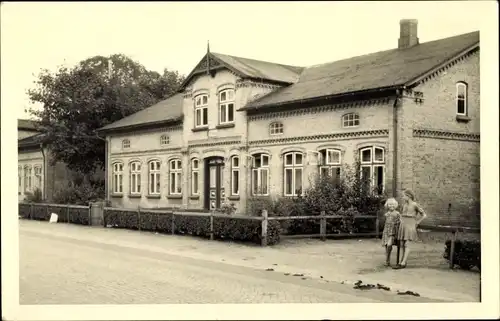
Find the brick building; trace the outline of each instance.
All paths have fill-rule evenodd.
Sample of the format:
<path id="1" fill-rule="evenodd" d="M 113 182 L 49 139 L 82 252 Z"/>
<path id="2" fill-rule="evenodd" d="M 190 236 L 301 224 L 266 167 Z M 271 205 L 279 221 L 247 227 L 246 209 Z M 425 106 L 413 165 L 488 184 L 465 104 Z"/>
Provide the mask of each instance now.
<path id="1" fill-rule="evenodd" d="M 433 223 L 448 223 L 459 220 L 477 224 L 479 217 L 479 87 L 479 31 L 428 42 L 419 43 L 416 20 L 400 20 L 400 36 L 397 48 L 310 67 L 290 66 L 215 53 L 209 51 L 188 76 L 176 95 L 102 128 L 101 133 L 107 139 L 107 195 L 115 207 L 177 207 L 203 209 L 218 208 L 223 201 L 232 201 L 240 212 L 244 212 L 247 199 L 253 195 L 291 196 L 310 185 L 310 176 L 328 171 L 333 175 L 341 175 L 340 165 L 361 160 L 361 176 L 371 178 L 372 184 L 393 195 L 404 188 L 413 189 Z"/>
<path id="2" fill-rule="evenodd" d="M 51 201 L 56 190 L 66 184 L 71 180 L 71 173 L 66 167 L 64 163 L 58 162 L 53 165 L 50 163 L 51 157 L 50 150 L 45 146 L 41 145 L 41 139 L 43 136 L 43 131 L 38 128 L 33 120 L 18 119 L 18 201 L 24 201 L 29 193 L 33 194 L 37 188 L 42 192 L 42 198 L 46 200 Z"/>

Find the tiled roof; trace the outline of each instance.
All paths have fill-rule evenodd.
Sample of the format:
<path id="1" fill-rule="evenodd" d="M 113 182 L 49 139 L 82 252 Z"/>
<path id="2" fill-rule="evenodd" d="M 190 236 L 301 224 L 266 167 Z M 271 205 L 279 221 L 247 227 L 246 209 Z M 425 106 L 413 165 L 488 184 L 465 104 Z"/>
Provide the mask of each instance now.
<path id="1" fill-rule="evenodd" d="M 210 53 L 214 56 L 222 61 L 226 64 L 231 66 L 242 73 L 245 76 L 251 78 L 259 78 L 288 83 L 294 83 L 298 80 L 303 67 L 292 66 L 257 60 L 233 56 L 217 53 Z"/>
<path id="2" fill-rule="evenodd" d="M 298 82 L 287 87 L 281 88 L 249 103 L 243 109 L 256 109 L 260 107 L 284 104 L 304 100 L 372 89 L 403 85 L 451 58 L 467 48 L 479 43 L 479 31 L 424 43 L 405 49 L 396 49 L 388 50 L 305 68 Z"/>
<path id="3" fill-rule="evenodd" d="M 121 119 L 115 122 L 102 127 L 99 131 L 106 131 L 121 128 L 134 127 L 140 125 L 158 123 L 158 124 L 176 120 L 182 117 L 182 107 L 183 95 L 179 93 L 161 101 L 156 104 Z"/>
<path id="4" fill-rule="evenodd" d="M 27 119 L 18 119 L 18 129 L 27 130 L 37 131 L 39 130 L 35 127 L 36 121 L 31 120 Z"/>

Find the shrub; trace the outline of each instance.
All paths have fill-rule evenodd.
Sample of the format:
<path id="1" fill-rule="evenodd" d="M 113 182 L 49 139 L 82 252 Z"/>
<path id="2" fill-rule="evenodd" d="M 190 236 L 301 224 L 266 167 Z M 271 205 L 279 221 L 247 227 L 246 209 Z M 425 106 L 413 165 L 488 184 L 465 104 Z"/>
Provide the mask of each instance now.
<path id="1" fill-rule="evenodd" d="M 237 210 L 235 204 L 233 203 L 223 203 L 220 210 L 223 213 L 229 215 L 233 215 L 236 211 Z"/>
<path id="2" fill-rule="evenodd" d="M 468 270 L 474 267 L 481 269 L 481 242 L 476 240 L 457 240 L 455 243 L 455 247 L 453 261 L 454 265 L 458 265 L 462 269 Z M 451 244 L 451 240 L 447 240 L 445 243 L 445 251 L 443 256 L 446 260 L 450 261 Z"/>
<path id="3" fill-rule="evenodd" d="M 26 203 L 19 203 L 19 216 L 22 218 L 26 219 L 30 218 L 30 214 L 31 208 L 30 210 L 30 205 Z"/>
<path id="4" fill-rule="evenodd" d="M 66 186 L 59 188 L 54 194 L 54 202 L 60 204 L 88 205 L 89 202 L 95 202 L 104 199 L 105 192 L 104 191 L 104 186 L 103 182 L 98 181 L 94 181 L 90 182 L 86 180 L 82 181 L 78 180 L 78 184 L 74 183 L 70 183 Z"/>
<path id="5" fill-rule="evenodd" d="M 138 229 L 138 211 L 129 210 L 131 211 L 123 210 L 105 210 L 104 217 L 104 222 L 105 226 L 109 225 L 113 227 L 131 229 Z"/>
<path id="6" fill-rule="evenodd" d="M 274 202 L 272 198 L 271 197 L 261 196 L 256 196 L 249 198 L 247 202 L 247 214 L 251 216 L 255 216 L 260 217 L 262 214 L 262 210 L 268 210 L 268 213 L 273 212 L 272 210 L 274 207 Z"/>
<path id="7" fill-rule="evenodd" d="M 42 192 L 39 188 L 35 188 L 33 192 L 34 193 L 28 192 L 25 193 L 26 197 L 25 201 L 31 203 L 41 203 L 44 201 L 42 196 Z"/>
<path id="8" fill-rule="evenodd" d="M 210 233 L 210 216 L 202 216 L 182 215 L 176 214 L 174 217 L 174 221 L 175 233 L 192 235 L 197 236 L 205 237 L 209 237 Z"/>

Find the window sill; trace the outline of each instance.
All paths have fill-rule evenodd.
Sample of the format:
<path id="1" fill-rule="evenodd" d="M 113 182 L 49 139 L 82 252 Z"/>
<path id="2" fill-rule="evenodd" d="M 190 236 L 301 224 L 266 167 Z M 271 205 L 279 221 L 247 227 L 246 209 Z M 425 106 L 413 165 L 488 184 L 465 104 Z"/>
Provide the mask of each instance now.
<path id="1" fill-rule="evenodd" d="M 229 123 L 225 124 L 220 124 L 216 126 L 216 129 L 234 128 L 235 126 L 235 124 L 233 123 Z"/>
<path id="2" fill-rule="evenodd" d="M 130 194 L 129 193 L 128 198 L 140 198 L 143 196 L 139 194 Z"/>
<path id="3" fill-rule="evenodd" d="M 167 199 L 182 199 L 182 195 L 169 195 L 168 194 Z"/>
<path id="4" fill-rule="evenodd" d="M 189 198 L 189 199 L 194 200 L 199 200 L 200 196 L 198 195 L 191 195 Z"/>
<path id="5" fill-rule="evenodd" d="M 240 200 L 240 196 L 236 195 L 232 195 L 234 196 L 230 196 L 229 195 L 228 200 L 234 201 L 238 201 Z"/>
<path id="6" fill-rule="evenodd" d="M 111 194 L 111 198 L 123 198 L 123 194 Z"/>
<path id="7" fill-rule="evenodd" d="M 161 195 L 147 195 L 146 198 L 151 199 L 160 199 L 161 197 Z"/>
<path id="8" fill-rule="evenodd" d="M 205 127 L 198 127 L 192 128 L 192 132 L 196 132 L 207 131 L 209 130 L 208 126 L 203 126 Z"/>
<path id="9" fill-rule="evenodd" d="M 468 122 L 472 119 L 471 118 L 465 115 L 456 115 L 456 120 L 460 122 Z"/>

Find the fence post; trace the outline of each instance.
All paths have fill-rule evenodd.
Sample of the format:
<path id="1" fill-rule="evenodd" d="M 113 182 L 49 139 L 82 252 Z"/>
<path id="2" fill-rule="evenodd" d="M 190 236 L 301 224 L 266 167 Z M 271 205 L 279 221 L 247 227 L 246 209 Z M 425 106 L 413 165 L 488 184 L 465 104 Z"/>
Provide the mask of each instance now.
<path id="1" fill-rule="evenodd" d="M 138 206 L 138 230 L 141 231 L 141 215 L 140 206 Z"/>
<path id="2" fill-rule="evenodd" d="M 31 221 L 33 218 L 33 212 L 32 214 L 33 210 L 33 203 L 31 203 L 30 206 L 30 210 L 29 217 Z"/>
<path id="3" fill-rule="evenodd" d="M 49 207 L 47 204 L 46 209 L 46 215 L 50 221 L 50 219 Z"/>
<path id="4" fill-rule="evenodd" d="M 68 203 L 66 213 L 67 220 L 67 223 L 70 223 L 69 216 L 70 207 Z"/>
<path id="5" fill-rule="evenodd" d="M 449 265 L 450 269 L 453 269 L 454 265 L 454 260 L 455 244 L 457 233 L 457 231 L 455 230 L 453 230 L 452 235 L 450 247 L 450 256 Z"/>
<path id="6" fill-rule="evenodd" d="M 326 224 L 325 211 L 321 211 L 320 214 L 321 217 L 320 222 L 320 237 L 321 241 L 325 241 L 326 239 Z"/>
<path id="7" fill-rule="evenodd" d="M 171 234 L 174 235 L 175 235 L 175 214 L 173 210 L 172 213 L 172 219 L 171 224 L 172 222 L 171 227 L 172 227 Z"/>
<path id="8" fill-rule="evenodd" d="M 210 240 L 214 240 L 214 216 L 213 218 L 214 211 L 210 211 Z"/>
<path id="9" fill-rule="evenodd" d="M 267 238 L 268 220 L 268 212 L 265 208 L 263 211 L 262 209 L 262 215 L 263 219 L 261 223 L 261 246 L 267 246 Z"/>
<path id="10" fill-rule="evenodd" d="M 88 225 L 91 226 L 92 224 L 92 216 L 91 214 L 92 204 L 93 203 L 89 202 L 88 207 L 88 218 L 89 222 Z"/>

